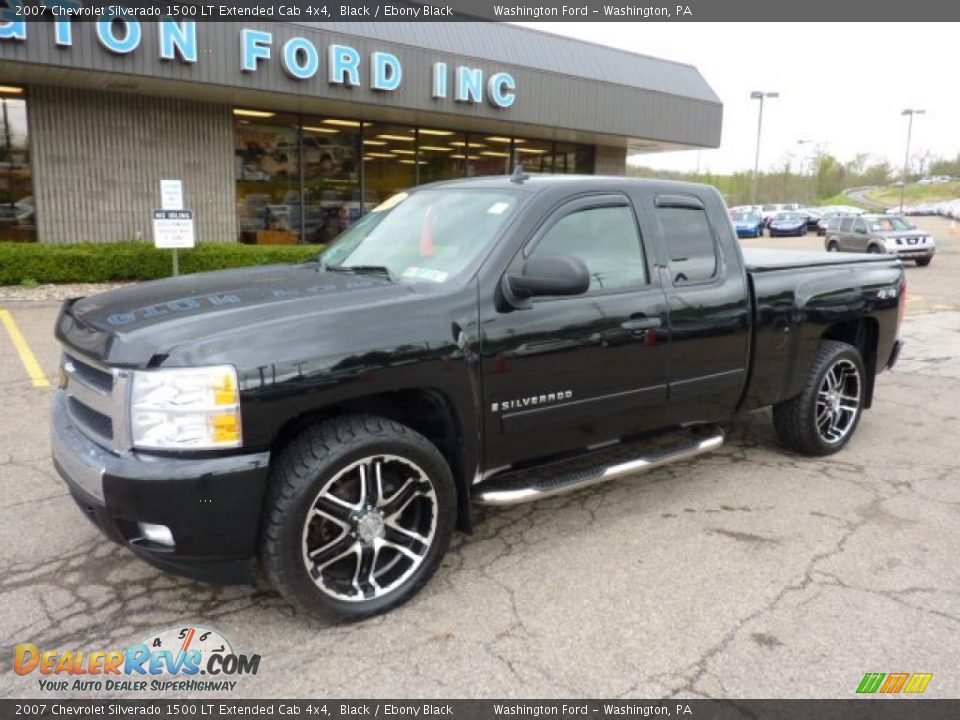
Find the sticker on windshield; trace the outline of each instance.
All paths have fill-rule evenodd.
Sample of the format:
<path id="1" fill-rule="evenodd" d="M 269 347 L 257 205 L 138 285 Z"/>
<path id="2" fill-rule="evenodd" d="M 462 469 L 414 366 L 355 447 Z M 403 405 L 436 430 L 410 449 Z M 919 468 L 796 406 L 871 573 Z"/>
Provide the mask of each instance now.
<path id="1" fill-rule="evenodd" d="M 405 278 L 428 280 L 437 283 L 443 283 L 448 279 L 449 273 L 443 271 L 420 267 L 410 266 L 405 269 L 401 275 Z"/>
<path id="2" fill-rule="evenodd" d="M 496 215 L 500 215 L 508 209 L 511 203 L 501 201 L 495 203 L 488 208 L 487 213 Z"/>

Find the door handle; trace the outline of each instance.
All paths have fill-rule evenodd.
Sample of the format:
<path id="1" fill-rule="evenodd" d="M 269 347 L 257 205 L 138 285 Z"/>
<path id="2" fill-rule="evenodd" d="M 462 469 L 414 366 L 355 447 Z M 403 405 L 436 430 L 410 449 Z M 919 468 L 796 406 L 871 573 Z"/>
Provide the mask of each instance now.
<path id="1" fill-rule="evenodd" d="M 640 332 L 659 328 L 662 326 L 662 322 L 660 318 L 638 318 L 625 321 L 620 325 L 623 329 L 635 332 Z"/>

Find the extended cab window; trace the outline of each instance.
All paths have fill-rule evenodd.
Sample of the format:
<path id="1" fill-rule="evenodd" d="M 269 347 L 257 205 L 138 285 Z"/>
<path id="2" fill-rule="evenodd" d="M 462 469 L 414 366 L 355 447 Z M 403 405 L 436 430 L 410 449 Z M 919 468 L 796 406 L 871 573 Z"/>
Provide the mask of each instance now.
<path id="1" fill-rule="evenodd" d="M 704 210 L 699 208 L 675 207 L 661 207 L 656 209 L 656 215 L 669 255 L 671 272 L 674 282 L 681 283 L 701 282 L 712 278 L 716 274 L 718 262 L 717 251 L 713 233 Z"/>
<path id="2" fill-rule="evenodd" d="M 558 220 L 544 235 L 533 250 L 532 255 L 566 255 L 579 257 L 585 263 L 590 273 L 591 281 L 588 293 L 593 293 L 643 285 L 646 277 L 641 241 L 633 214 L 629 207 L 624 205 L 581 209 L 571 213 Z"/>

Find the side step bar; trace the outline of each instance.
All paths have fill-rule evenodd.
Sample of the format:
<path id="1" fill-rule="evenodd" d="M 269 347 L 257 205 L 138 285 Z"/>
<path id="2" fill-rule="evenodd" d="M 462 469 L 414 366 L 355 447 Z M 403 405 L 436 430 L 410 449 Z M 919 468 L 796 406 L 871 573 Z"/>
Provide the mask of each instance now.
<path id="1" fill-rule="evenodd" d="M 650 471 L 667 464 L 692 458 L 717 449 L 723 445 L 724 433 L 718 429 L 705 437 L 697 437 L 685 442 L 655 449 L 626 460 L 608 464 L 602 461 L 603 451 L 599 452 L 595 464 L 564 471 L 564 463 L 556 463 L 529 471 L 522 471 L 505 475 L 503 480 L 495 478 L 480 486 L 473 496 L 474 501 L 482 505 L 493 506 L 506 506 L 529 502 L 572 492 L 634 473 Z M 554 470 L 549 477 L 542 477 L 547 468 Z M 526 474 L 533 482 L 522 482 Z"/>

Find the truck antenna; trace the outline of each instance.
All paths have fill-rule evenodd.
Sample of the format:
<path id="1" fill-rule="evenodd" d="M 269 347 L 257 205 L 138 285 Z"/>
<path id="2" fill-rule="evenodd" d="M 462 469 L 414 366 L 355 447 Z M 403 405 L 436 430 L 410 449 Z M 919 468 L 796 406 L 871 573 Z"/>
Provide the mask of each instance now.
<path id="1" fill-rule="evenodd" d="M 521 163 L 515 165 L 512 175 L 510 177 L 510 182 L 517 184 L 521 184 L 530 178 L 529 174 L 525 173 Z"/>

